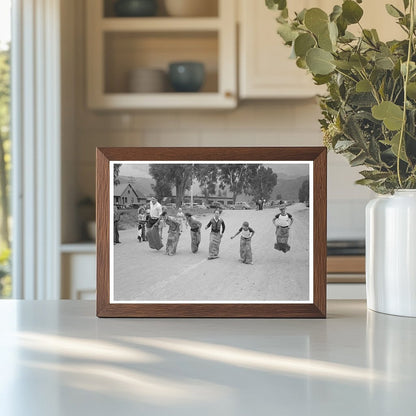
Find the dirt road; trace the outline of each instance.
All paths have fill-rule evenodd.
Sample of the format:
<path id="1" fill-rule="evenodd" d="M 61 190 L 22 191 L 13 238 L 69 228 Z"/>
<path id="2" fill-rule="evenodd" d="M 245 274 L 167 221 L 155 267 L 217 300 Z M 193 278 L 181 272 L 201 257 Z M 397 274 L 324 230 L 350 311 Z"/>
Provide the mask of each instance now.
<path id="1" fill-rule="evenodd" d="M 222 217 L 227 225 L 220 248 L 220 258 L 208 261 L 209 230 L 203 230 L 213 213 L 208 213 L 197 218 L 203 223 L 201 246 L 198 253 L 192 254 L 190 248 L 190 229 L 185 229 L 180 238 L 176 256 L 166 256 L 164 247 L 159 251 L 151 250 L 147 243 L 139 243 L 137 239 L 137 229 L 120 231 L 120 244 L 114 246 L 114 299 L 129 301 L 299 301 L 309 299 L 309 209 L 302 204 L 295 204 L 286 210 L 293 215 L 294 222 L 290 232 L 289 244 L 292 248 L 287 254 L 274 250 L 275 232 L 272 220 L 278 209 L 267 209 L 262 211 L 224 210 Z M 253 265 L 239 263 L 239 236 L 232 240 L 229 238 L 241 227 L 242 221 L 248 221 L 256 233 L 252 239 Z M 163 242 L 166 243 L 167 227 L 163 232 Z"/>

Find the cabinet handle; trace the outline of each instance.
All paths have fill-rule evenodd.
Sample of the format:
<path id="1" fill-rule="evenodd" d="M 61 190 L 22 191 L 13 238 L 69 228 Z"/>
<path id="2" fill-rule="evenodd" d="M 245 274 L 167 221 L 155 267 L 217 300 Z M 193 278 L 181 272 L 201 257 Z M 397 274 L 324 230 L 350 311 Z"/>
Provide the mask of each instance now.
<path id="1" fill-rule="evenodd" d="M 232 98 L 234 97 L 234 93 L 231 91 L 225 91 L 224 95 L 225 95 L 226 98 Z"/>

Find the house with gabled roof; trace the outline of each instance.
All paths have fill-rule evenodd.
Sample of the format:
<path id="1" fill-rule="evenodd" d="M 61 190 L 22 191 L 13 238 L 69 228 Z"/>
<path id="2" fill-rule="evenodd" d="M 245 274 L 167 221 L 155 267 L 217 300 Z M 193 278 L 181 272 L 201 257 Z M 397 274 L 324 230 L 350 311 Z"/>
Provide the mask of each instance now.
<path id="1" fill-rule="evenodd" d="M 128 206 L 141 205 L 146 203 L 147 198 L 141 192 L 137 190 L 130 184 L 120 184 L 114 186 L 114 204 L 118 206 Z"/>

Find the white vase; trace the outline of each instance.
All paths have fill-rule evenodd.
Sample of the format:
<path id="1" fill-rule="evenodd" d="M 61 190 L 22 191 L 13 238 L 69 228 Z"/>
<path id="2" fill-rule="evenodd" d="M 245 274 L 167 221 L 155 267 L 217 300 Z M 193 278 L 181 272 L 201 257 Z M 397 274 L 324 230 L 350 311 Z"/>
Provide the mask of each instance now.
<path id="1" fill-rule="evenodd" d="M 367 304 L 368 308 L 378 312 L 403 316 L 416 317 L 416 190 L 397 190 L 393 196 L 380 196 L 367 204 L 366 211 L 366 276 Z"/>

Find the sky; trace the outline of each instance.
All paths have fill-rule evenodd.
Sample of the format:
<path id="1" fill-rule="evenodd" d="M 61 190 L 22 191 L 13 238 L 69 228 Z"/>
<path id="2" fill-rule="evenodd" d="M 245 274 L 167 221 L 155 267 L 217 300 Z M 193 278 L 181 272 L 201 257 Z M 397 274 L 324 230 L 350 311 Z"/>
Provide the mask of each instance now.
<path id="1" fill-rule="evenodd" d="M 296 178 L 302 176 L 307 176 L 309 171 L 309 165 L 304 163 L 292 164 L 283 163 L 281 164 L 266 164 L 265 167 L 271 167 L 273 171 L 277 173 L 277 174 L 282 173 L 290 177 Z M 131 176 L 136 177 L 151 178 L 148 172 L 149 164 L 138 164 L 131 163 L 127 164 L 123 164 L 120 169 L 120 176 Z"/>
<path id="2" fill-rule="evenodd" d="M 11 15 L 10 11 L 11 5 L 11 0 L 0 0 L 0 48 L 6 43 L 10 41 L 11 25 Z"/>

